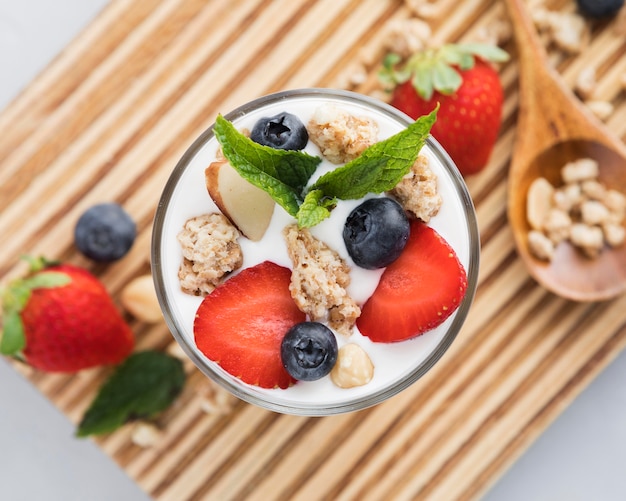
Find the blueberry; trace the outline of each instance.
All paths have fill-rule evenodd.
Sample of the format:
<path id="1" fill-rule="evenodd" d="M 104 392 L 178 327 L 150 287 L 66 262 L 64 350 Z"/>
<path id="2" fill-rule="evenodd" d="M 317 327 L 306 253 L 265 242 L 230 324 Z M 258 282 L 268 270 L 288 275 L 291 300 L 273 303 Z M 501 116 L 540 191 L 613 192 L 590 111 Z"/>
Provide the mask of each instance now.
<path id="1" fill-rule="evenodd" d="M 84 255 L 96 261 L 109 262 L 119 259 L 127 253 L 133 244 L 136 236 L 136 227 L 135 223 L 126 211 L 119 205 L 115 203 L 102 203 L 91 207 L 81 215 L 75 227 L 74 233 L 75 245 Z"/>
<path id="2" fill-rule="evenodd" d="M 601 18 L 615 15 L 621 8 L 624 4 L 624 0 L 577 0 L 578 7 L 583 15 L 593 18 Z"/>
<path id="3" fill-rule="evenodd" d="M 251 132 L 250 137 L 254 142 L 277 149 L 290 150 L 303 150 L 307 144 L 309 136 L 305 127 L 298 117 L 287 112 L 283 112 L 272 117 L 264 117 L 257 121 Z"/>
<path id="4" fill-rule="evenodd" d="M 329 374 L 337 360 L 338 348 L 335 336 L 331 330 L 319 322 L 302 322 L 292 327 L 284 337 L 281 346 L 281 356 L 283 365 L 289 374 L 297 380 L 312 381 L 319 379 Z"/>
<path id="5" fill-rule="evenodd" d="M 357 266 L 368 269 L 374 269 L 386 267 L 398 258 L 405 246 L 409 237 L 410 223 L 402 207 L 394 199 L 383 197 L 368 199 L 352 211 L 347 218 L 343 230 L 343 238 L 349 254 Z"/>

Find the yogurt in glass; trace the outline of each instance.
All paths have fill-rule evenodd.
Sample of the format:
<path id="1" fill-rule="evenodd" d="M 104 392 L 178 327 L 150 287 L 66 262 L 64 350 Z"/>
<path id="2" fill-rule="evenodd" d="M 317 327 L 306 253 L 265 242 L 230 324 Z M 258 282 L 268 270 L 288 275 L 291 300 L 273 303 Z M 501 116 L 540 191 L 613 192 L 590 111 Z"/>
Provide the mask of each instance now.
<path id="1" fill-rule="evenodd" d="M 178 274 L 183 252 L 176 237 L 188 219 L 200 215 L 219 211 L 207 191 L 204 181 L 204 171 L 216 158 L 219 147 L 211 126 L 194 142 L 179 161 L 165 187 L 155 215 L 152 246 L 152 270 L 158 297 L 167 323 L 175 339 L 199 369 L 206 375 L 244 401 L 278 412 L 314 416 L 330 415 L 362 409 L 384 401 L 414 383 L 436 363 L 451 344 L 460 330 L 473 300 L 477 283 L 479 260 L 479 236 L 473 204 L 462 177 L 450 158 L 431 135 L 420 153 L 426 156 L 438 182 L 438 190 L 443 200 L 441 208 L 428 224 L 444 237 L 454 250 L 467 273 L 468 284 L 465 296 L 457 310 L 438 327 L 410 340 L 393 343 L 375 343 L 359 333 L 357 326 L 349 337 L 336 334 L 338 344 L 355 343 L 360 345 L 369 356 L 374 366 L 374 376 L 368 384 L 352 388 L 341 388 L 334 385 L 329 376 L 312 382 L 300 381 L 286 389 L 266 389 L 247 384 L 229 374 L 199 351 L 194 340 L 193 326 L 196 310 L 204 298 L 186 294 L 181 290 Z M 326 89 L 300 89 L 273 94 L 257 99 L 225 115 L 239 130 L 251 129 L 258 119 L 286 112 L 296 115 L 305 125 L 318 107 L 331 104 L 354 115 L 371 117 L 378 123 L 380 141 L 408 127 L 412 119 L 390 106 L 377 100 L 351 92 Z M 296 221 L 277 205 L 266 233 L 260 241 L 253 242 L 243 237 L 239 239 L 244 258 L 242 269 L 267 260 L 288 268 L 293 268 L 282 234 L 283 227 Z M 340 201 L 329 218 L 310 229 L 312 234 L 338 253 L 347 263 L 351 262 L 342 238 L 342 229 L 347 216 L 361 201 Z M 353 266 L 348 292 L 361 306 L 377 287 L 382 270 L 366 270 Z M 316 146 L 310 141 L 304 151 L 323 158 Z M 319 172 L 336 166 L 323 159 Z"/>

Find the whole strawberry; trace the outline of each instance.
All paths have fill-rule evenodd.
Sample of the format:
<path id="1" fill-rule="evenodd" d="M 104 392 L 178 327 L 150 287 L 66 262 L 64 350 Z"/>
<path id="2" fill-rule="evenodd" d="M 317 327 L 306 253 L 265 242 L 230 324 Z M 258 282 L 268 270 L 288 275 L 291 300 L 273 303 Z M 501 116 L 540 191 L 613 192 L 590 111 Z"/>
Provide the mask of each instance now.
<path id="1" fill-rule="evenodd" d="M 3 324 L 0 352 L 23 360 L 33 367 L 43 371 L 69 373 L 96 366 L 120 363 L 130 354 L 134 346 L 134 338 L 131 330 L 118 311 L 103 284 L 86 270 L 69 264 L 52 265 L 44 260 L 32 260 L 31 272 L 27 277 L 12 281 L 2 295 Z"/>
<path id="2" fill-rule="evenodd" d="M 430 131 L 452 158 L 463 175 L 470 175 L 478 172 L 486 166 L 500 129 L 503 98 L 503 89 L 497 72 L 490 63 L 506 61 L 509 57 L 504 51 L 494 46 L 478 44 L 449 44 L 436 49 L 431 49 L 412 55 L 401 68 L 394 67 L 399 63 L 399 58 L 392 54 L 385 59 L 385 69 L 380 73 L 383 80 L 393 85 L 392 105 L 415 119 L 429 113 L 440 103 L 437 121 Z"/>

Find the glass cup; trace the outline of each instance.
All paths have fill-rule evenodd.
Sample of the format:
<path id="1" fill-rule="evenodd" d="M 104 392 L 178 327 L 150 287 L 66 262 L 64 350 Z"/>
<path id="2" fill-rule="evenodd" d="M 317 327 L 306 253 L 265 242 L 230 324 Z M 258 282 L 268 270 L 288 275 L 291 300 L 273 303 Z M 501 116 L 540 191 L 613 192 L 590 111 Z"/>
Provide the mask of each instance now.
<path id="1" fill-rule="evenodd" d="M 203 298 L 186 294 L 180 289 L 178 269 L 182 259 L 182 252 L 177 237 L 187 219 L 218 210 L 208 194 L 204 182 L 204 170 L 216 157 L 219 145 L 210 127 L 195 140 L 176 165 L 164 189 L 156 211 L 152 241 L 152 269 L 156 290 L 165 319 L 174 337 L 188 356 L 203 373 L 242 400 L 276 412 L 312 416 L 323 416 L 358 410 L 380 403 L 412 385 L 438 361 L 459 333 L 474 297 L 479 269 L 479 236 L 473 203 L 463 179 L 451 159 L 434 138 L 429 137 L 421 152 L 428 157 L 432 169 L 438 177 L 438 188 L 443 200 L 442 208 L 429 224 L 450 243 L 467 272 L 468 284 L 466 295 L 456 311 L 439 327 L 407 341 L 392 343 L 373 343 L 359 333 L 352 334 L 348 341 L 360 344 L 371 358 L 375 368 L 373 380 L 362 386 L 349 389 L 338 388 L 326 377 L 314 382 L 299 382 L 287 389 L 265 389 L 247 384 L 229 374 L 199 351 L 194 342 L 193 323 L 196 311 Z M 380 140 L 398 132 L 412 123 L 412 119 L 389 105 L 369 97 L 346 91 L 323 89 L 301 89 L 282 92 L 259 98 L 225 115 L 239 129 L 251 129 L 256 120 L 286 111 L 298 115 L 305 124 L 315 107 L 332 104 L 356 115 L 373 117 L 379 124 Z M 274 246 L 279 249 L 281 243 L 275 241 Z"/>

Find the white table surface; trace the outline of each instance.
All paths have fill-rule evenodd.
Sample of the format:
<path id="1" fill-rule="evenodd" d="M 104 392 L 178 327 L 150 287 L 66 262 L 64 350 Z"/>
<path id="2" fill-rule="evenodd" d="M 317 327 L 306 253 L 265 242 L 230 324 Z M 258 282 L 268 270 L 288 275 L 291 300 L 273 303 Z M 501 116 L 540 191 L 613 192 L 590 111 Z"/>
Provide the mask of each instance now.
<path id="1" fill-rule="evenodd" d="M 626 354 L 621 354 L 541 436 L 484 497 L 484 501 L 588 501 L 626 501 Z M 15 501 L 139 501 L 149 499 L 125 473 L 90 441 L 74 438 L 72 424 L 28 382 L 19 376 L 4 360 L 0 360 L 0 499 Z M 106 0 L 0 0 L 0 105 L 0 111 L 21 91 L 106 4 Z"/>

